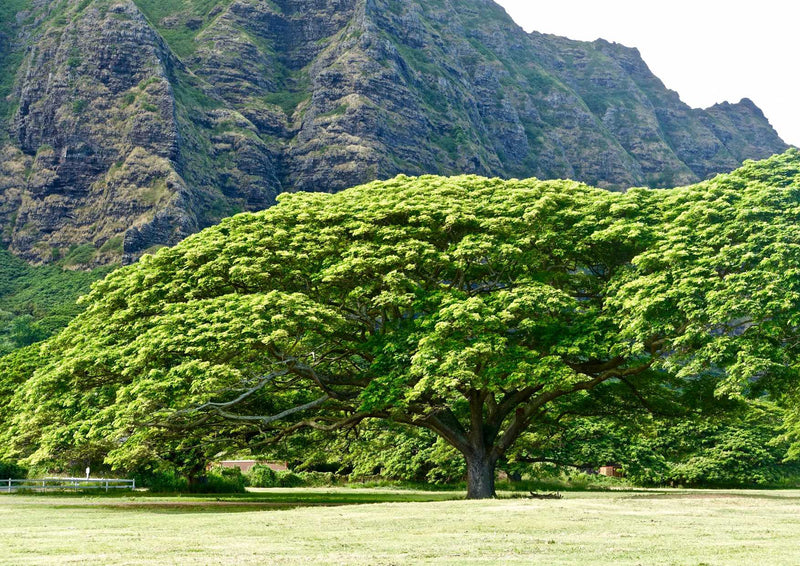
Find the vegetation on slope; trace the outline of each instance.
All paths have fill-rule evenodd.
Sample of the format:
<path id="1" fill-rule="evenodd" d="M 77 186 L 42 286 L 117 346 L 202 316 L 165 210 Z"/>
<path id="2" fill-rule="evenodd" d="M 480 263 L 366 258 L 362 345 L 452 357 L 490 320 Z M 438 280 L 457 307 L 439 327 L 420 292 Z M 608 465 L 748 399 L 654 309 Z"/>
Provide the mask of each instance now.
<path id="1" fill-rule="evenodd" d="M 183 58 L 192 55 L 196 49 L 196 37 L 213 19 L 212 11 L 217 15 L 231 0 L 192 0 L 188 1 L 164 0 L 134 0 L 136 4 L 149 20 L 153 26 L 157 28 L 176 55 Z"/>
<path id="2" fill-rule="evenodd" d="M 4 142 L 7 137 L 6 127 L 1 126 L 10 118 L 16 106 L 10 102 L 9 96 L 13 87 L 17 70 L 23 58 L 23 54 L 18 50 L 12 49 L 12 44 L 17 28 L 16 15 L 30 7 L 30 0 L 4 0 L 0 5 L 0 142 Z"/>
<path id="3" fill-rule="evenodd" d="M 111 268 L 102 268 L 91 271 L 74 271 L 65 269 L 60 265 L 32 267 L 7 251 L 0 249 L 0 353 L 4 354 L 45 339 L 58 332 L 84 309 L 75 302 L 79 297 L 89 292 L 90 285 L 108 273 Z"/>

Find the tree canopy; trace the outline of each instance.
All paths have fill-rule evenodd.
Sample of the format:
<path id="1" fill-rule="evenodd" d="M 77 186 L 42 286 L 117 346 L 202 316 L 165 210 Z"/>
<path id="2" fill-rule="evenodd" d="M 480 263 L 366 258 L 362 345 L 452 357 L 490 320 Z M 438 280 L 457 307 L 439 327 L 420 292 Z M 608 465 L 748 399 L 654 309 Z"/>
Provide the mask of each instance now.
<path id="1" fill-rule="evenodd" d="M 124 467 L 192 439 L 212 453 L 225 443 L 251 447 L 273 442 L 302 429 L 337 430 L 370 419 L 383 419 L 432 431 L 465 456 L 470 497 L 491 496 L 495 466 L 522 434 L 570 414 L 571 408 L 610 387 L 627 389 L 634 394 L 704 375 L 716 375 L 727 394 L 771 392 L 786 399 L 797 393 L 797 334 L 800 296 L 800 156 L 795 150 L 691 187 L 661 191 L 638 189 L 616 194 L 568 181 L 505 181 L 475 177 L 399 177 L 334 194 L 285 193 L 273 209 L 234 217 L 112 274 L 94 285 L 83 312 L 65 331 L 38 348 L 43 363 L 14 393 L 5 443 L 8 453 L 33 461 L 91 455 Z"/>

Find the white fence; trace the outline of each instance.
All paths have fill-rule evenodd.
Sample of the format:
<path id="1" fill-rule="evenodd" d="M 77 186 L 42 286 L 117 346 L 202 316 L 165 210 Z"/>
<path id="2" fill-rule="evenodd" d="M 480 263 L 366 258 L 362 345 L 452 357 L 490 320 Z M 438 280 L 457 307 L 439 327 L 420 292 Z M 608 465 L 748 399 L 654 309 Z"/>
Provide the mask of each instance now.
<path id="1" fill-rule="evenodd" d="M 12 492 L 22 490 L 38 491 L 45 490 L 70 490 L 103 489 L 106 491 L 113 489 L 135 489 L 135 480 L 102 478 L 98 479 L 72 478 L 45 478 L 41 479 L 0 479 L 0 492 Z"/>

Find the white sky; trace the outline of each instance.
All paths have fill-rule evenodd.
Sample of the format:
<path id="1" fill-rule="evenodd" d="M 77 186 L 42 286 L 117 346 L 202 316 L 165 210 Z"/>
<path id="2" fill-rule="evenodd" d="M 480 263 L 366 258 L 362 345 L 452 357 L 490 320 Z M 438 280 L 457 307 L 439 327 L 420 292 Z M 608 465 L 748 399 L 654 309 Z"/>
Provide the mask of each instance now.
<path id="1" fill-rule="evenodd" d="M 737 102 L 744 97 L 752 99 L 764 112 L 769 121 L 787 143 L 800 146 L 800 0 L 761 0 L 755 3 L 736 0 L 672 0 L 668 2 L 652 2 L 644 0 L 497 0 L 524 30 L 555 34 L 575 39 L 591 41 L 599 37 L 639 49 L 649 67 L 669 88 L 678 92 L 682 100 L 693 107 L 705 108 L 721 101 Z"/>

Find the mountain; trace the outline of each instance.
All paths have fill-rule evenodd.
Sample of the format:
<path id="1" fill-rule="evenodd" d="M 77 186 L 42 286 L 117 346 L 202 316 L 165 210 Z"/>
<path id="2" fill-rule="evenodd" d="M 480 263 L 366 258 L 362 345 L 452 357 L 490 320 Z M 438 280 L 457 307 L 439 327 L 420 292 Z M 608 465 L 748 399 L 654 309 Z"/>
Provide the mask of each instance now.
<path id="1" fill-rule="evenodd" d="M 703 110 L 689 108 L 651 73 L 636 50 L 601 40 L 589 43 L 524 31 L 492 0 L 5 0 L 0 9 L 0 143 L 0 218 L 3 245 L 31 262 L 52 262 L 67 255 L 82 257 L 86 266 L 132 260 L 157 246 L 170 245 L 236 211 L 266 208 L 285 190 L 335 191 L 373 179 L 397 175 L 470 173 L 504 177 L 571 178 L 611 189 L 637 185 L 668 186 L 687 184 L 736 167 L 745 158 L 763 158 L 787 148 L 758 108 L 748 99 Z"/>

